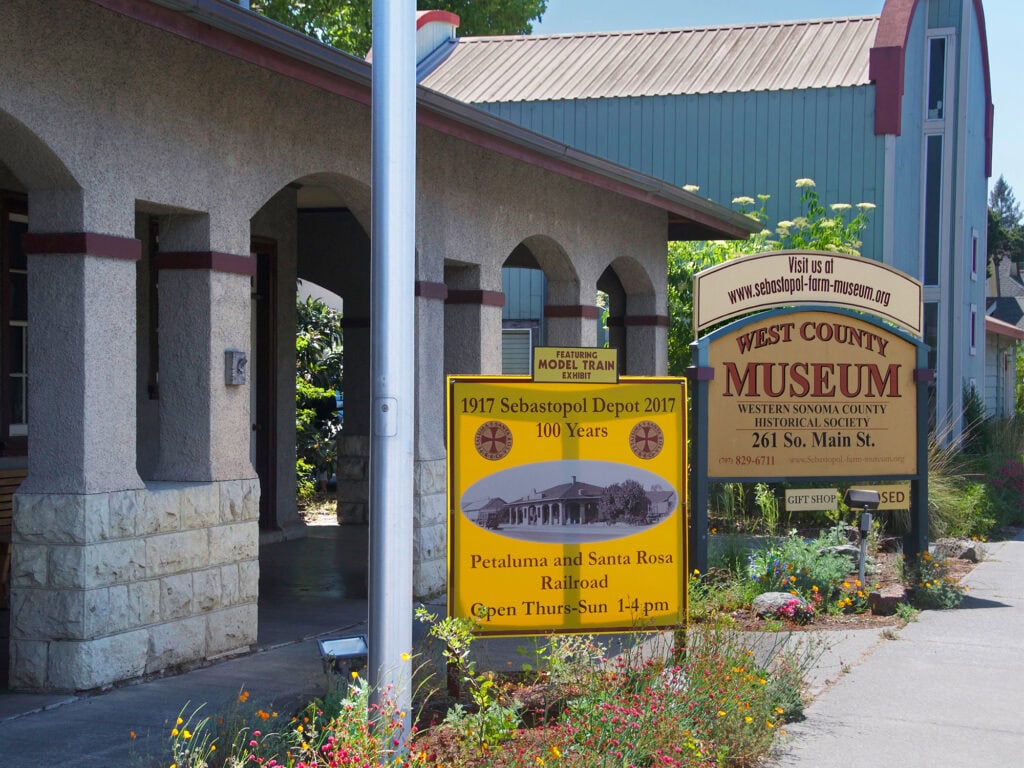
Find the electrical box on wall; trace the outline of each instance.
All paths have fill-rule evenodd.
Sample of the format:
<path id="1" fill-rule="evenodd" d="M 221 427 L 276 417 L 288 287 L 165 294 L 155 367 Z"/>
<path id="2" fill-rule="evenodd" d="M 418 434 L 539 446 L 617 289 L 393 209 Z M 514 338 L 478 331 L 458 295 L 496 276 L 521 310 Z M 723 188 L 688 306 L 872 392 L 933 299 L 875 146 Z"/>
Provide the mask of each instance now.
<path id="1" fill-rule="evenodd" d="M 225 381 L 226 385 L 231 386 L 244 385 L 246 382 L 246 368 L 248 360 L 245 352 L 238 350 L 230 350 L 225 350 Z"/>

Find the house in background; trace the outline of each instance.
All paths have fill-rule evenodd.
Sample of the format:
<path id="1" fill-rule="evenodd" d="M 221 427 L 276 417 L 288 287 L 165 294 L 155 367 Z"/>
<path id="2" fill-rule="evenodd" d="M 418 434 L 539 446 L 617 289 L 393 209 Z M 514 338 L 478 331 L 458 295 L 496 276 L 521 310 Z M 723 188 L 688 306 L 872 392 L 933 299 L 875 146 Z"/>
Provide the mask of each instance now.
<path id="1" fill-rule="evenodd" d="M 576 148 L 678 185 L 698 185 L 701 194 L 727 206 L 734 197 L 769 193 L 768 214 L 772 222 L 801 215 L 795 178 L 813 178 L 824 203 L 875 203 L 861 253 L 902 270 L 925 284 L 924 328 L 934 370 L 933 416 L 958 431 L 963 389 L 982 386 L 986 376 L 985 271 L 987 180 L 991 173 L 992 107 L 984 16 L 981 0 L 887 0 L 880 15 L 742 26 L 593 34 L 457 38 L 454 25 L 435 35 L 419 66 L 422 84 Z M 609 328 L 613 335 L 618 319 L 611 291 Z"/>
<path id="2" fill-rule="evenodd" d="M 1015 413 L 1018 345 L 1024 340 L 1024 277 L 1021 273 L 1021 264 L 1008 258 L 995 258 L 993 262 L 986 316 L 987 343 L 986 348 L 986 382 L 984 395 L 987 412 L 997 417 L 1009 417 Z"/>

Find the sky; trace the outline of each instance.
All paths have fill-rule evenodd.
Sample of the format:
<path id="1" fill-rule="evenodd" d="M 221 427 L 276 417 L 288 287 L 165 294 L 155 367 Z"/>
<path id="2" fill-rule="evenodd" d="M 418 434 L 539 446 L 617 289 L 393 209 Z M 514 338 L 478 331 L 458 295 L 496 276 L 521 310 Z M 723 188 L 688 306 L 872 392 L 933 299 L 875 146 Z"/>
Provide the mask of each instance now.
<path id="1" fill-rule="evenodd" d="M 880 13 L 884 0 L 548 0 L 548 8 L 541 21 L 533 23 L 534 33 L 547 34 L 688 27 L 859 15 L 872 15 Z M 995 108 L 992 182 L 1002 174 L 1013 188 L 1018 200 L 1024 200 L 1024 143 L 1016 126 L 1024 126 L 1024 99 L 1018 99 L 1019 79 L 1024 73 L 1024 57 L 1020 50 L 1024 35 L 1024 0 L 984 0 L 993 101 Z"/>

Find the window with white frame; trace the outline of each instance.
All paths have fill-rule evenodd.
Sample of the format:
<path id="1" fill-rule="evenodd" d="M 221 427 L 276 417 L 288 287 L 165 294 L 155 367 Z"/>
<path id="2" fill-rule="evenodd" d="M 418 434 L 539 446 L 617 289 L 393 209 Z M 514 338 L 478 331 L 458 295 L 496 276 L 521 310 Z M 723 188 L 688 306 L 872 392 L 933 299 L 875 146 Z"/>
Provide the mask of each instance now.
<path id="1" fill-rule="evenodd" d="M 935 36 L 928 39 L 928 64 L 926 90 L 926 120 L 943 120 L 945 116 L 946 92 L 946 62 L 947 40 L 946 36 Z"/>

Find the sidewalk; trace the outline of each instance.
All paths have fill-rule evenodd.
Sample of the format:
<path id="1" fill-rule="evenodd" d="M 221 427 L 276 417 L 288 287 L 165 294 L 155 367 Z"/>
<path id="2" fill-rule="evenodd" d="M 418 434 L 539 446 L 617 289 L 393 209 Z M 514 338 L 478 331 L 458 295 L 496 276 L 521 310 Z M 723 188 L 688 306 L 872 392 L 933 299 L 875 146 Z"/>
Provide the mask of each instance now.
<path id="1" fill-rule="evenodd" d="M 1002 768 L 1021 764 L 1024 743 L 1024 576 L 1024 534 L 1013 541 L 987 545 L 987 558 L 963 581 L 970 588 L 959 610 L 922 612 L 918 620 L 899 631 L 896 640 L 882 640 L 864 662 L 855 665 L 807 708 L 805 721 L 787 726 L 791 740 L 777 758 L 778 768 L 934 768 L 938 766 L 980 766 Z"/>

